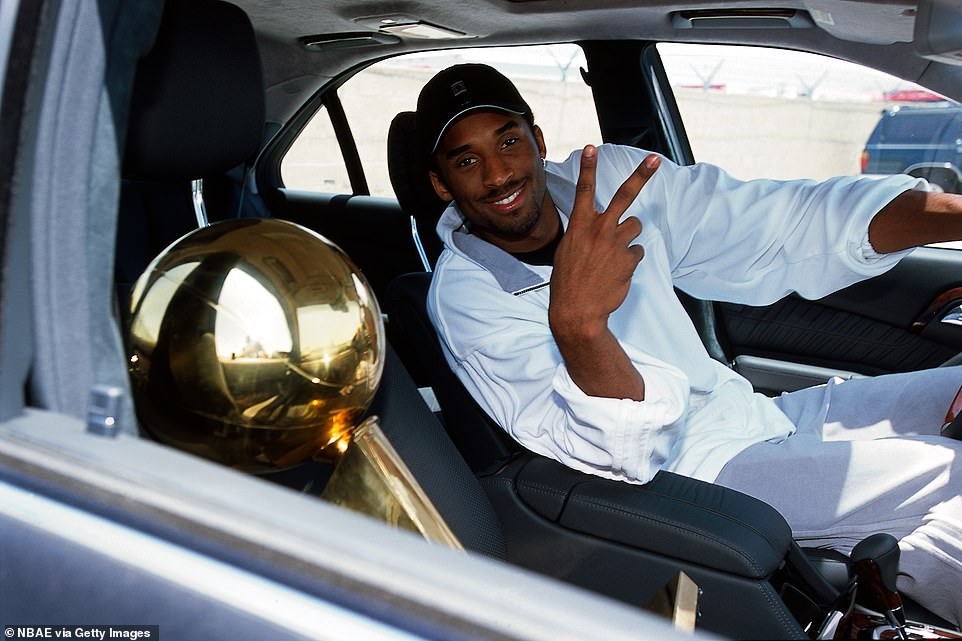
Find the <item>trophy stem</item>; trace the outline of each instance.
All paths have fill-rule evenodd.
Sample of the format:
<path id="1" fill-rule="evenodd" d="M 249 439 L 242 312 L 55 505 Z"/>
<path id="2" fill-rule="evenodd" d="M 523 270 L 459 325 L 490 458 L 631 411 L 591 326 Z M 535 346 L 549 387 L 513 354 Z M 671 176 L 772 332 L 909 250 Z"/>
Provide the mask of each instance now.
<path id="1" fill-rule="evenodd" d="M 352 432 L 349 445 L 337 463 L 334 471 L 320 497 L 325 500 L 384 521 L 391 525 L 419 533 L 430 541 L 441 543 L 458 550 L 464 549 L 427 495 L 396 451 L 380 427 L 376 415 L 367 419 Z"/>

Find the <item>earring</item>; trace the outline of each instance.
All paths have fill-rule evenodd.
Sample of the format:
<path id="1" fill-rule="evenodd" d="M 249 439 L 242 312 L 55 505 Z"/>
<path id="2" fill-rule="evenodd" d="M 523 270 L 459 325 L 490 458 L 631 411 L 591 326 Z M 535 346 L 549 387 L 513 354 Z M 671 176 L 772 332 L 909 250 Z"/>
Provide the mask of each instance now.
<path id="1" fill-rule="evenodd" d="M 544 167 L 546 167 L 546 159 L 545 157 L 541 157 L 542 165 Z"/>

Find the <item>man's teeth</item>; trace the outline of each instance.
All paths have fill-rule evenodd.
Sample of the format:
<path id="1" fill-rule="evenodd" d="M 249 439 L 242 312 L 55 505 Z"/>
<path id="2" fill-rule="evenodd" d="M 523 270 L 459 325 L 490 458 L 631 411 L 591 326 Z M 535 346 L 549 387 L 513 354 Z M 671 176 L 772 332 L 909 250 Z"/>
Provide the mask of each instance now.
<path id="1" fill-rule="evenodd" d="M 497 201 L 493 204 L 500 205 L 505 205 L 509 204 L 515 200 L 518 196 L 520 194 L 520 190 L 511 194 L 505 198 Z"/>

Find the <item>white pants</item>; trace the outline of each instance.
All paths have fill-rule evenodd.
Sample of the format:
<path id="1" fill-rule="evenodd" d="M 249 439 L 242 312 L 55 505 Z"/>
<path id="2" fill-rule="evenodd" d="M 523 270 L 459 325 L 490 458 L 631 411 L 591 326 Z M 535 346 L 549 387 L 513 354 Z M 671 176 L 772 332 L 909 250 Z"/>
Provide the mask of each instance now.
<path id="1" fill-rule="evenodd" d="M 938 435 L 949 405 L 962 383 L 962 368 L 941 368 L 925 371 L 845 381 L 835 380 L 826 385 L 783 395 L 775 401 L 798 427 L 798 433 L 780 443 L 759 443 L 742 452 L 727 464 L 715 482 L 766 501 L 782 513 L 802 547 L 830 547 L 846 553 L 863 538 L 878 532 L 888 532 L 900 540 L 901 555 L 898 590 L 945 619 L 960 624 L 962 616 L 962 442 Z"/>

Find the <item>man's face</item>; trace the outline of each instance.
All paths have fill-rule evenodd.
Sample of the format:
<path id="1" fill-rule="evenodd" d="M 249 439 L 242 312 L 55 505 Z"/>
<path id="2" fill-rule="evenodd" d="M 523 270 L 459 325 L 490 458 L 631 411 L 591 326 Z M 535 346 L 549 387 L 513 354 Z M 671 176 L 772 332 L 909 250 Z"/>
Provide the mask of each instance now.
<path id="1" fill-rule="evenodd" d="M 433 186 L 438 195 L 446 201 L 454 200 L 471 225 L 472 233 L 509 251 L 526 251 L 540 247 L 546 241 L 542 237 L 546 223 L 541 213 L 546 204 L 545 174 L 542 160 L 546 147 L 539 127 L 531 128 L 523 118 L 502 113 L 482 111 L 463 117 L 446 132 L 436 153 L 437 171 L 430 172 Z M 551 224 L 552 234 L 557 228 Z"/>

